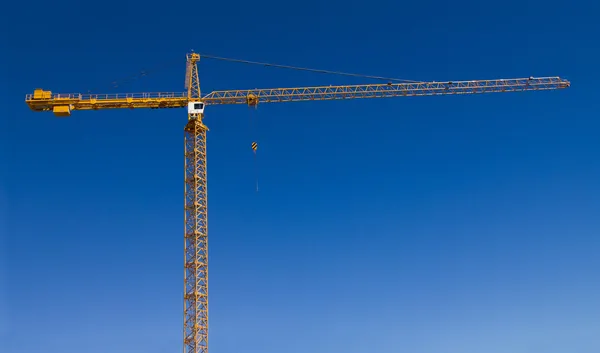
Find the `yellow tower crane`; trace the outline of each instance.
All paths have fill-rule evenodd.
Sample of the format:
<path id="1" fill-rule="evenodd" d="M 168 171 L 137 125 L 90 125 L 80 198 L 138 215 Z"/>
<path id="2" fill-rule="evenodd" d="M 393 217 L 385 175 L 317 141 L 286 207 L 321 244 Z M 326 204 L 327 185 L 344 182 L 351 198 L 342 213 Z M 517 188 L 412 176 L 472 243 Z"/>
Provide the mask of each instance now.
<path id="1" fill-rule="evenodd" d="M 78 94 L 63 94 L 37 89 L 26 97 L 26 102 L 33 111 L 39 112 L 52 111 L 57 117 L 67 117 L 75 110 L 151 108 L 188 108 L 188 121 L 184 129 L 185 149 L 185 189 L 184 214 L 185 219 L 184 272 L 184 294 L 183 353 L 208 353 L 208 261 L 206 143 L 207 128 L 203 123 L 205 107 L 210 105 L 243 104 L 256 107 L 260 103 L 395 97 L 413 96 L 465 94 L 546 90 L 570 88 L 570 82 L 559 77 L 503 79 L 447 82 L 421 82 L 305 87 L 214 91 L 202 97 L 197 64 L 201 56 L 197 53 L 187 54 L 186 81 L 187 92 L 179 93 Z"/>

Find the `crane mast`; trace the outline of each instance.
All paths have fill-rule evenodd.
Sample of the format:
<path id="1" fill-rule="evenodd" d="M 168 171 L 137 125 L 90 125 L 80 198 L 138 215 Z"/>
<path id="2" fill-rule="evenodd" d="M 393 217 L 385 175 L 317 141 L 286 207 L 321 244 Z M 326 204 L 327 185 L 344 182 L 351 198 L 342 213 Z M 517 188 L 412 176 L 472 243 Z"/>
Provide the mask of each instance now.
<path id="1" fill-rule="evenodd" d="M 169 108 L 188 108 L 188 119 L 184 131 L 184 284 L 183 353 L 208 353 L 208 242 L 207 165 L 206 138 L 208 129 L 203 122 L 205 106 L 229 104 L 245 104 L 252 106 L 264 103 L 372 98 L 490 93 L 563 89 L 570 87 L 570 82 L 559 77 L 524 78 L 443 82 L 422 82 L 329 86 L 214 91 L 202 97 L 197 64 L 201 54 L 192 53 L 187 55 L 185 82 L 186 92 L 172 93 L 81 94 L 77 93 L 65 94 L 36 89 L 33 94 L 27 94 L 25 100 L 30 109 L 37 112 L 52 111 L 56 117 L 67 117 L 75 110 L 126 109 L 148 108 L 152 109 Z"/>
<path id="2" fill-rule="evenodd" d="M 184 320 L 183 338 L 184 353 L 208 353 L 208 250 L 207 183 L 206 134 L 208 130 L 203 123 L 203 109 L 195 109 L 194 105 L 199 104 L 201 94 L 197 63 L 200 58 L 198 54 L 193 53 L 188 56 L 186 79 L 188 103 L 190 107 L 188 111 L 188 121 L 184 129 L 184 171 L 185 175 L 184 202 Z"/>

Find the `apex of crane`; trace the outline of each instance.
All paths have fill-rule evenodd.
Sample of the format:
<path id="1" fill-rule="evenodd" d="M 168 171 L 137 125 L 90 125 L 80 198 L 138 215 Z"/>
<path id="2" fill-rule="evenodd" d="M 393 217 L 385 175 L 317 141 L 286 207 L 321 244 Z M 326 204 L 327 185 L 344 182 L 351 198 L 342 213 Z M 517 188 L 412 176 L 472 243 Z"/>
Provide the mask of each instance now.
<path id="1" fill-rule="evenodd" d="M 200 54 L 196 53 L 192 50 L 191 49 L 191 54 L 190 52 L 187 56 L 188 61 L 194 63 L 199 61 L 200 59 Z"/>

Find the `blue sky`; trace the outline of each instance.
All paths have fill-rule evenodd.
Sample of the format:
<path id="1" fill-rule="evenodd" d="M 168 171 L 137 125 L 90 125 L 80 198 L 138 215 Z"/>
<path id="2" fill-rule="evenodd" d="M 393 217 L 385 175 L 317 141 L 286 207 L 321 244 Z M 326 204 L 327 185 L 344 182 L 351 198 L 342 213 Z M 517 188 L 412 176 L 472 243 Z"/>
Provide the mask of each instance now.
<path id="1" fill-rule="evenodd" d="M 29 111 L 23 98 L 37 86 L 57 92 L 100 92 L 183 91 L 186 54 L 190 50 L 235 58 L 419 80 L 454 80 L 558 75 L 573 81 L 569 90 L 544 92 L 261 105 L 256 111 L 242 106 L 208 107 L 205 123 L 209 126 L 210 348 L 213 353 L 327 352 L 496 353 L 599 352 L 600 191 L 598 69 L 599 6 L 590 1 L 413 1 L 193 2 L 167 3 L 149 2 L 55 3 L 36 1 L 13 5 L 4 25 L 1 96 L 5 99 L 1 141 L 0 229 L 2 233 L 0 331 L 5 353 L 78 351 L 84 353 L 164 353 L 181 351 L 183 218 L 183 110 L 75 112 L 68 120 Z M 371 81 L 206 60 L 199 63 L 203 90 L 363 83 Z M 167 62 L 165 69 L 115 88 L 110 83 Z M 260 144 L 255 166 L 250 145 L 255 139 Z M 254 191 L 256 166 L 261 191 Z"/>

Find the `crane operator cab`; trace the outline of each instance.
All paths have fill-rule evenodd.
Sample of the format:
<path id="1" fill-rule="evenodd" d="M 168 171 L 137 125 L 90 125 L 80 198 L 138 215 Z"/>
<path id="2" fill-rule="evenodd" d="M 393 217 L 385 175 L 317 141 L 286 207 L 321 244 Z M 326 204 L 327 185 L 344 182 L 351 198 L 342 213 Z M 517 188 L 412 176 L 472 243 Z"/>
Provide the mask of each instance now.
<path id="1" fill-rule="evenodd" d="M 189 102 L 188 105 L 188 113 L 191 114 L 203 114 L 204 112 L 205 104 L 202 102 Z"/>

